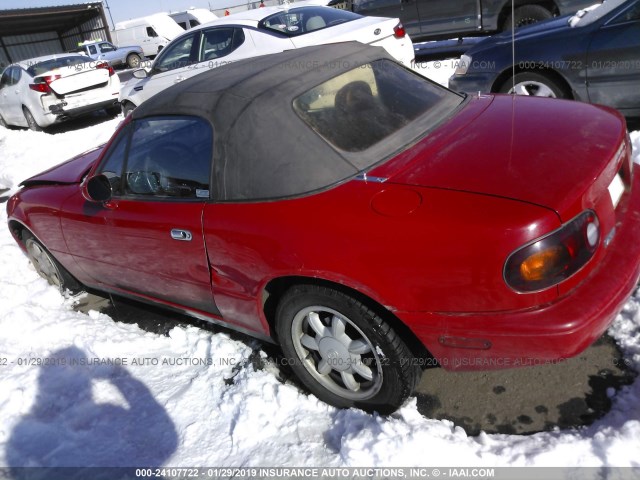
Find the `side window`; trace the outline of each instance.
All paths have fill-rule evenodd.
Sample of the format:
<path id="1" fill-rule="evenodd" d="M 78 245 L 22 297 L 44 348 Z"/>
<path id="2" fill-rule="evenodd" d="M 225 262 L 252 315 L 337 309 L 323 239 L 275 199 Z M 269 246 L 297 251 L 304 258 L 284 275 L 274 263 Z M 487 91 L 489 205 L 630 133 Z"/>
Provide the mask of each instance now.
<path id="1" fill-rule="evenodd" d="M 398 0 L 374 0 L 368 1 L 358 0 L 354 0 L 353 5 L 353 11 L 356 12 L 372 10 L 388 7 L 400 7 L 401 2 Z"/>
<path id="2" fill-rule="evenodd" d="M 187 30 L 187 26 L 186 22 L 177 22 L 180 27 L 184 30 Z"/>
<path id="3" fill-rule="evenodd" d="M 189 19 L 190 28 L 193 28 L 200 25 L 200 22 L 196 20 L 192 19 L 190 21 Z"/>
<path id="4" fill-rule="evenodd" d="M 89 46 L 88 47 L 89 52 L 91 55 L 95 55 L 97 54 L 97 50 L 96 46 L 92 45 L 91 45 Z"/>
<path id="5" fill-rule="evenodd" d="M 3 72 L 1 79 L 0 77 L 0 89 L 10 85 L 10 67 Z"/>
<path id="6" fill-rule="evenodd" d="M 636 3 L 633 7 L 630 8 L 619 17 L 616 20 L 617 23 L 632 21 L 636 21 L 640 20 L 640 3 Z"/>
<path id="7" fill-rule="evenodd" d="M 99 46 L 102 52 L 109 52 L 114 51 L 117 49 L 113 45 L 107 42 L 103 42 L 105 43 L 100 43 Z"/>
<path id="8" fill-rule="evenodd" d="M 205 61 L 220 58 L 228 55 L 244 43 L 245 37 L 242 28 L 216 28 L 207 30 L 203 34 L 203 38 L 201 44 L 200 61 Z"/>
<path id="9" fill-rule="evenodd" d="M 212 129 L 209 123 L 197 117 L 156 117 L 138 120 L 134 124 L 130 148 L 125 169 L 125 194 L 146 198 L 150 197 L 155 198 L 209 199 L 209 180 L 212 157 Z"/>
<path id="10" fill-rule="evenodd" d="M 146 27 L 147 36 L 153 38 L 158 37 L 158 35 L 152 27 Z"/>
<path id="11" fill-rule="evenodd" d="M 11 85 L 16 85 L 20 80 L 22 74 L 22 70 L 21 68 L 16 66 L 17 67 L 13 67 L 11 75 Z"/>
<path id="12" fill-rule="evenodd" d="M 164 72 L 178 68 L 182 68 L 194 63 L 191 59 L 191 53 L 194 41 L 195 33 L 181 38 L 164 48 L 154 65 L 153 70 L 156 72 Z"/>
<path id="13" fill-rule="evenodd" d="M 110 151 L 106 153 L 106 158 L 99 170 L 99 172 L 105 175 L 110 181 L 113 195 L 117 196 L 122 194 L 122 181 L 121 181 L 127 147 L 131 129 L 132 128 L 128 127 L 122 130 L 119 137 L 110 148 Z"/>

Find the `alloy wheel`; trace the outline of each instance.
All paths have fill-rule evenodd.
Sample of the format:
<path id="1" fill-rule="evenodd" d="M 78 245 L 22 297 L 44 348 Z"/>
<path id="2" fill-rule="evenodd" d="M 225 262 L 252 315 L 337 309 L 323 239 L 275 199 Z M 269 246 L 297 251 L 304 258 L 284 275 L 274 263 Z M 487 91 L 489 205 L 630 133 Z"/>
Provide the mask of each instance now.
<path id="1" fill-rule="evenodd" d="M 379 354 L 365 335 L 352 321 L 337 311 L 324 306 L 310 306 L 299 311 L 293 319 L 291 330 L 294 348 L 304 367 L 316 380 L 331 392 L 341 397 L 353 400 L 364 400 L 372 397 L 379 391 L 382 384 L 382 368 Z"/>
<path id="2" fill-rule="evenodd" d="M 552 98 L 557 98 L 556 94 L 553 91 L 550 87 L 543 83 L 535 81 L 524 81 L 514 85 L 513 87 L 509 89 L 508 93 L 512 94 L 534 96 Z"/>
<path id="3" fill-rule="evenodd" d="M 51 284 L 61 289 L 62 279 L 60 273 L 50 256 L 39 243 L 30 238 L 26 243 L 26 248 L 30 258 L 37 272 Z"/>

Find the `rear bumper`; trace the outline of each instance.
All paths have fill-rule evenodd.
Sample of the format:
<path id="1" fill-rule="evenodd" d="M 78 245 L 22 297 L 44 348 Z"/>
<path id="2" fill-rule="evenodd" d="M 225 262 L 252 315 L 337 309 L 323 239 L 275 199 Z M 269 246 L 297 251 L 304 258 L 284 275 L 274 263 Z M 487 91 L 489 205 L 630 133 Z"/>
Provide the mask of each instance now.
<path id="1" fill-rule="evenodd" d="M 117 97 L 109 100 L 70 109 L 54 106 L 50 112 L 57 116 L 59 121 L 67 118 L 71 118 L 84 115 L 105 108 L 114 107 L 119 104 Z"/>
<path id="2" fill-rule="evenodd" d="M 40 127 L 45 127 L 68 119 L 80 116 L 109 107 L 118 105 L 119 87 L 120 85 L 119 80 L 108 86 L 78 95 L 71 95 L 62 99 L 51 95 L 41 96 L 38 108 L 32 110 Z"/>
<path id="3" fill-rule="evenodd" d="M 496 73 L 475 73 L 477 74 L 458 75 L 454 75 L 449 78 L 448 84 L 448 88 L 454 91 L 469 93 L 475 93 L 479 92 L 484 93 L 491 93 L 492 86 Z"/>
<path id="4" fill-rule="evenodd" d="M 620 311 L 637 284 L 640 273 L 640 166 L 634 164 L 634 178 L 631 192 L 618 207 L 618 223 L 616 233 L 598 267 L 581 283 L 566 295 L 551 303 L 538 308 L 521 311 L 484 313 L 450 314 L 415 312 L 395 312 L 410 327 L 443 368 L 450 370 L 486 370 L 554 363 L 579 354 L 603 334 Z"/>

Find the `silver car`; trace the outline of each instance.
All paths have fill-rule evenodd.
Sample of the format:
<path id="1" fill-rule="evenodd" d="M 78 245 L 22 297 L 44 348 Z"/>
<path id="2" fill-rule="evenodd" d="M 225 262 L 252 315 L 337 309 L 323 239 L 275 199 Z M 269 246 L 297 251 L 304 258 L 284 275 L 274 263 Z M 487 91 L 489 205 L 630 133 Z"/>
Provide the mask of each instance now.
<path id="1" fill-rule="evenodd" d="M 25 127 L 38 131 L 55 123 L 98 110 L 105 109 L 110 115 L 119 113 L 118 97 L 120 88 L 120 82 L 112 67 L 103 61 L 96 61 L 79 54 L 61 54 L 39 57 L 21 61 L 6 68 L 0 78 L 0 125 L 4 126 L 11 125 Z"/>

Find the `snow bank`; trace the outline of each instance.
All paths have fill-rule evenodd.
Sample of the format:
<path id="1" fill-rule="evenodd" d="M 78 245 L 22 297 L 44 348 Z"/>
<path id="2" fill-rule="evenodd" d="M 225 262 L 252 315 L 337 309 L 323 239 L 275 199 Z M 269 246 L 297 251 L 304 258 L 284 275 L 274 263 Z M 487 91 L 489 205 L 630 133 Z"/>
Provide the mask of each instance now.
<path id="1" fill-rule="evenodd" d="M 450 422 L 427 419 L 417 412 L 415 399 L 388 419 L 354 410 L 339 411 L 276 379 L 273 365 L 257 371 L 251 358 L 267 359 L 256 341 L 239 342 L 222 333 L 215 334 L 193 327 L 176 327 L 165 336 L 148 333 L 133 325 L 117 323 L 102 313 L 83 314 L 72 310 L 73 299 L 65 299 L 37 275 L 4 226 L 0 231 L 0 362 L 0 425 L 0 465 L 55 465 L 298 466 L 628 466 L 637 465 L 640 448 L 640 380 L 614 394 L 612 411 L 590 427 L 528 436 L 486 435 L 470 437 Z M 20 180 L 108 139 L 118 121 L 114 120 L 82 130 L 56 135 L 0 129 L 0 179 L 5 187 L 14 188 Z M 610 329 L 632 367 L 640 370 L 640 294 L 635 293 Z M 640 132 L 632 133 L 635 160 L 639 162 Z M 1 209 L 0 224 L 6 224 L 6 212 Z"/>
<path id="2" fill-rule="evenodd" d="M 16 187 L 23 180 L 57 164 L 106 142 L 112 135 L 122 118 L 118 117 L 103 123 L 75 131 L 50 135 L 23 129 L 8 130 L 0 127 L 0 189 Z"/>

